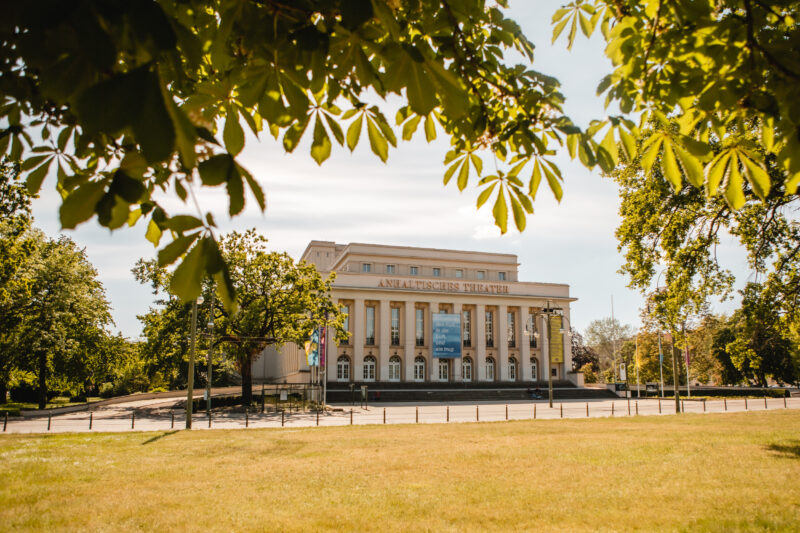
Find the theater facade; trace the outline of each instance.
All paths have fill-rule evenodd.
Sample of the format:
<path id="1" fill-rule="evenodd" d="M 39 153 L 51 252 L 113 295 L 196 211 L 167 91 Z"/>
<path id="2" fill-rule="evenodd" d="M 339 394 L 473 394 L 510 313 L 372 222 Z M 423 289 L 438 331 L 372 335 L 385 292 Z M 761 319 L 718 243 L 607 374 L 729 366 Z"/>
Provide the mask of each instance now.
<path id="1" fill-rule="evenodd" d="M 549 371 L 555 380 L 577 381 L 578 377 L 572 371 L 569 330 L 571 298 L 567 284 L 519 281 L 517 255 L 362 243 L 339 244 L 326 241 L 311 241 L 300 259 L 316 266 L 321 274 L 336 273 L 332 296 L 347 312 L 348 343 L 327 343 L 325 351 L 325 372 L 329 383 L 456 383 L 460 385 L 478 382 L 518 383 L 545 382 Z M 288 382 L 309 382 L 309 371 L 304 350 L 292 345 L 276 350 L 269 348 L 253 365 L 253 377 L 257 380 Z"/>

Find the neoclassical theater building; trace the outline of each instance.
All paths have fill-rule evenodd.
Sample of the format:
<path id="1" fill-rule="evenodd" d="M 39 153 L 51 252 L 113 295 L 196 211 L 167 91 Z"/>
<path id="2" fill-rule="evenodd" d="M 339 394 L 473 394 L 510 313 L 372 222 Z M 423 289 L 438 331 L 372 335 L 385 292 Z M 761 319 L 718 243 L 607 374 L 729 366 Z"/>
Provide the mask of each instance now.
<path id="1" fill-rule="evenodd" d="M 311 241 L 300 259 L 315 265 L 323 275 L 337 272 L 332 295 L 348 315 L 346 327 L 350 334 L 348 343 L 336 345 L 328 342 L 325 352 L 327 379 L 329 383 L 445 383 L 498 382 L 502 383 L 546 381 L 550 372 L 554 380 L 569 380 L 577 383 L 577 376 L 572 372 L 569 331 L 571 298 L 568 284 L 519 281 L 517 255 L 399 246 Z M 288 382 L 309 382 L 309 372 L 304 351 L 292 344 L 277 351 L 269 347 L 253 365 L 253 377 L 257 380 Z M 447 358 L 433 357 L 433 326 L 436 312 L 457 315 L 459 320 L 461 357 Z M 549 328 L 543 311 L 548 308 L 566 319 L 551 318 Z M 550 358 L 543 352 L 547 345 Z"/>

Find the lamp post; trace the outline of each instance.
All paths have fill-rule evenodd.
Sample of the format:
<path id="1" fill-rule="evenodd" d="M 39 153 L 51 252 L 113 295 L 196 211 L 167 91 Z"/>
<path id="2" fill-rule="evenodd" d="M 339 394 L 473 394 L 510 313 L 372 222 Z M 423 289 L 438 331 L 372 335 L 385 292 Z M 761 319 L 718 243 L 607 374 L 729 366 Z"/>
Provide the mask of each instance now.
<path id="1" fill-rule="evenodd" d="M 195 357 L 196 331 L 197 315 L 197 305 L 203 303 L 203 298 L 201 296 L 192 302 L 192 314 L 190 340 L 190 356 L 188 369 L 187 384 L 186 429 L 192 429 L 192 424 L 193 396 Z"/>
<path id="2" fill-rule="evenodd" d="M 215 292 L 212 290 L 210 306 L 210 320 L 208 324 L 209 332 L 209 346 L 207 354 L 207 413 L 210 417 L 211 403 L 212 375 L 212 358 L 214 343 L 213 345 L 214 325 L 214 316 Z"/>

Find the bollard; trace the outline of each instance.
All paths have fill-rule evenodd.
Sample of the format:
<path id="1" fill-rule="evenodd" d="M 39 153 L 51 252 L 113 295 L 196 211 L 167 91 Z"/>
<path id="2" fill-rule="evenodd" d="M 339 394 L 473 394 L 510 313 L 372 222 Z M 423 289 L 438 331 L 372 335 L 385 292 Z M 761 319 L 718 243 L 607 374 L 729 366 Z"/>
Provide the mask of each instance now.
<path id="1" fill-rule="evenodd" d="M 560 417 L 563 418 L 563 404 L 564 403 L 560 404 Z"/>
<path id="2" fill-rule="evenodd" d="M 627 401 L 627 411 L 629 417 L 631 415 L 630 402 L 630 398 L 628 398 Z"/>
<path id="3" fill-rule="evenodd" d="M 586 406 L 586 416 L 589 417 L 589 405 L 587 401 Z"/>
<path id="4" fill-rule="evenodd" d="M 635 414 L 637 417 L 639 413 L 638 412 L 638 401 L 639 400 L 635 401 Z"/>
<path id="5" fill-rule="evenodd" d="M 787 403 L 785 395 L 783 399 L 784 407 L 785 408 L 787 408 Z M 7 419 L 7 412 L 6 414 L 6 421 Z"/>
<path id="6" fill-rule="evenodd" d="M 765 411 L 768 407 L 767 404 L 767 398 L 765 395 L 764 399 Z"/>
<path id="7" fill-rule="evenodd" d="M 479 421 L 479 407 L 480 406 L 476 405 L 476 421 Z"/>
<path id="8" fill-rule="evenodd" d="M 614 416 L 615 408 L 615 402 L 612 402 L 612 408 L 611 413 L 612 417 Z"/>
<path id="9" fill-rule="evenodd" d="M 724 398 L 724 411 L 727 411 L 727 400 L 728 399 Z"/>
<path id="10" fill-rule="evenodd" d="M 171 412 L 171 424 L 170 428 L 173 429 L 174 429 L 174 412 Z"/>
<path id="11" fill-rule="evenodd" d="M 706 412 L 706 399 L 703 399 L 703 412 Z"/>
<path id="12" fill-rule="evenodd" d="M 135 412 L 136 411 L 132 412 L 132 420 L 131 429 L 134 429 L 135 427 Z"/>
<path id="13" fill-rule="evenodd" d="M 415 423 L 419 423 L 419 414 L 418 407 L 415 407 Z"/>
<path id="14" fill-rule="evenodd" d="M 48 417 L 48 421 L 47 430 L 50 431 L 51 427 L 51 415 L 49 412 Z"/>
<path id="15" fill-rule="evenodd" d="M 386 424 L 386 408 L 383 408 L 383 424 Z"/>
<path id="16" fill-rule="evenodd" d="M 285 411 L 281 411 L 281 427 L 284 427 L 285 421 Z M 351 418 L 352 416 L 352 410 L 351 412 Z"/>
<path id="17" fill-rule="evenodd" d="M 8 420 L 8 413 L 7 411 L 5 412 L 4 421 L 3 432 L 6 432 Z"/>
<path id="18" fill-rule="evenodd" d="M 449 406 L 447 406 L 446 413 L 446 422 L 449 422 Z"/>
<path id="19" fill-rule="evenodd" d="M 350 414 L 350 425 L 353 425 L 353 410 L 351 407 Z"/>
<path id="20" fill-rule="evenodd" d="M 681 410 L 684 414 L 685 412 L 685 400 L 681 400 Z"/>
<path id="21" fill-rule="evenodd" d="M 505 419 L 507 422 L 508 418 L 508 406 L 506 403 L 505 408 Z"/>
<path id="22" fill-rule="evenodd" d="M 249 426 L 249 413 L 246 409 L 245 414 L 245 423 L 246 421 L 245 427 L 248 428 Z"/>
<path id="23" fill-rule="evenodd" d="M 210 410 L 208 413 L 208 428 L 211 428 L 212 420 Z"/>
<path id="24" fill-rule="evenodd" d="M 659 396 L 658 401 L 658 411 L 660 415 L 662 413 L 661 404 L 661 399 Z"/>
<path id="25" fill-rule="evenodd" d="M 89 430 L 92 430 L 93 422 L 93 413 L 90 412 L 89 426 Z"/>
<path id="26" fill-rule="evenodd" d="M 317 411 L 316 416 L 316 426 L 319 426 L 319 411 Z"/>
<path id="27" fill-rule="evenodd" d="M 746 396 L 744 400 L 745 404 L 745 410 L 748 410 L 748 405 L 747 398 Z"/>
<path id="28" fill-rule="evenodd" d="M 533 417 L 535 420 L 536 418 L 536 404 L 534 404 Z"/>

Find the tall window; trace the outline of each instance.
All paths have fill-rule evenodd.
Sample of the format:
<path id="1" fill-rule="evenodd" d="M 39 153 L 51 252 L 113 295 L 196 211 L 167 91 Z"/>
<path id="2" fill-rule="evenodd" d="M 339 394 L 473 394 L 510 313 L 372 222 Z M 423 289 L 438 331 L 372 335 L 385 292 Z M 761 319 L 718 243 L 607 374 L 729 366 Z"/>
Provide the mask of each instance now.
<path id="1" fill-rule="evenodd" d="M 438 363 L 438 377 L 440 381 L 448 381 L 449 377 L 449 364 L 447 359 L 440 359 Z"/>
<path id="2" fill-rule="evenodd" d="M 349 381 L 350 377 L 350 361 L 348 357 L 344 356 L 340 356 L 337 360 L 337 381 Z"/>
<path id="3" fill-rule="evenodd" d="M 362 263 L 362 272 L 365 273 L 370 273 L 371 271 L 371 267 L 372 265 L 368 263 L 364 263 L 363 265 Z"/>
<path id="4" fill-rule="evenodd" d="M 414 361 L 414 381 L 424 381 L 425 377 L 425 360 L 422 356 L 417 356 Z"/>
<path id="5" fill-rule="evenodd" d="M 417 274 L 418 276 L 418 267 L 416 266 L 411 266 L 409 270 L 410 275 L 416 276 Z"/>
<path id="6" fill-rule="evenodd" d="M 498 280 L 503 281 L 507 280 L 506 279 L 506 272 L 498 272 Z"/>
<path id="7" fill-rule="evenodd" d="M 538 366 L 537 361 L 534 357 L 530 359 L 531 369 L 531 379 L 534 381 L 538 380 Z"/>
<path id="8" fill-rule="evenodd" d="M 512 347 L 512 348 L 516 346 L 515 339 L 515 329 L 516 331 L 515 322 L 515 314 L 512 312 L 507 312 L 507 331 L 508 347 Z"/>
<path id="9" fill-rule="evenodd" d="M 395 265 L 386 265 L 386 273 L 389 274 L 395 274 Z"/>
<path id="10" fill-rule="evenodd" d="M 457 269 L 455 272 L 455 277 L 458 278 L 463 278 L 463 270 L 461 269 Z"/>
<path id="11" fill-rule="evenodd" d="M 466 357 L 462 359 L 462 377 L 463 381 L 468 381 L 466 382 L 472 381 L 472 361 L 470 357 Z"/>
<path id="12" fill-rule="evenodd" d="M 509 358 L 508 365 L 509 376 L 509 380 L 513 381 L 517 381 L 517 359 L 513 358 Z"/>
<path id="13" fill-rule="evenodd" d="M 462 312 L 463 318 L 463 336 L 462 334 L 463 342 L 463 346 L 467 347 L 471 347 L 471 312 L 468 310 Z"/>
<path id="14" fill-rule="evenodd" d="M 399 330 L 400 323 L 400 308 L 393 307 L 391 310 L 391 345 L 400 345 L 400 328 Z"/>
<path id="15" fill-rule="evenodd" d="M 493 311 L 485 311 L 485 329 L 486 347 L 494 347 L 493 330 Z"/>
<path id="16" fill-rule="evenodd" d="M 363 376 L 363 381 L 375 381 L 376 369 L 376 361 L 375 357 L 371 356 L 364 357 Z"/>
<path id="17" fill-rule="evenodd" d="M 366 334 L 365 345 L 375 345 L 375 307 L 369 305 L 366 309 Z"/>
<path id="18" fill-rule="evenodd" d="M 416 342 L 416 346 L 424 346 L 424 309 L 415 309 L 415 322 Z"/>
<path id="19" fill-rule="evenodd" d="M 485 279 L 485 271 L 482 271 L 478 270 L 476 274 L 476 278 L 479 280 L 481 280 Z"/>
<path id="20" fill-rule="evenodd" d="M 440 277 L 441 275 L 441 269 L 439 268 L 433 268 L 433 276 L 436 277 Z"/>
<path id="21" fill-rule="evenodd" d="M 398 356 L 392 356 L 389 361 L 389 369 L 388 367 L 389 375 L 389 381 L 400 381 L 401 361 Z"/>
<path id="22" fill-rule="evenodd" d="M 491 357 L 487 357 L 485 360 L 485 369 L 486 379 L 489 381 L 495 381 L 495 360 Z"/>
<path id="23" fill-rule="evenodd" d="M 529 343 L 531 348 L 537 348 L 537 333 L 535 315 L 530 315 L 528 319 L 528 323 Z"/>
<path id="24" fill-rule="evenodd" d="M 342 312 L 344 315 L 344 330 L 348 333 L 348 337 L 344 344 L 350 344 L 349 327 L 349 317 L 350 309 L 349 305 L 342 305 Z"/>

